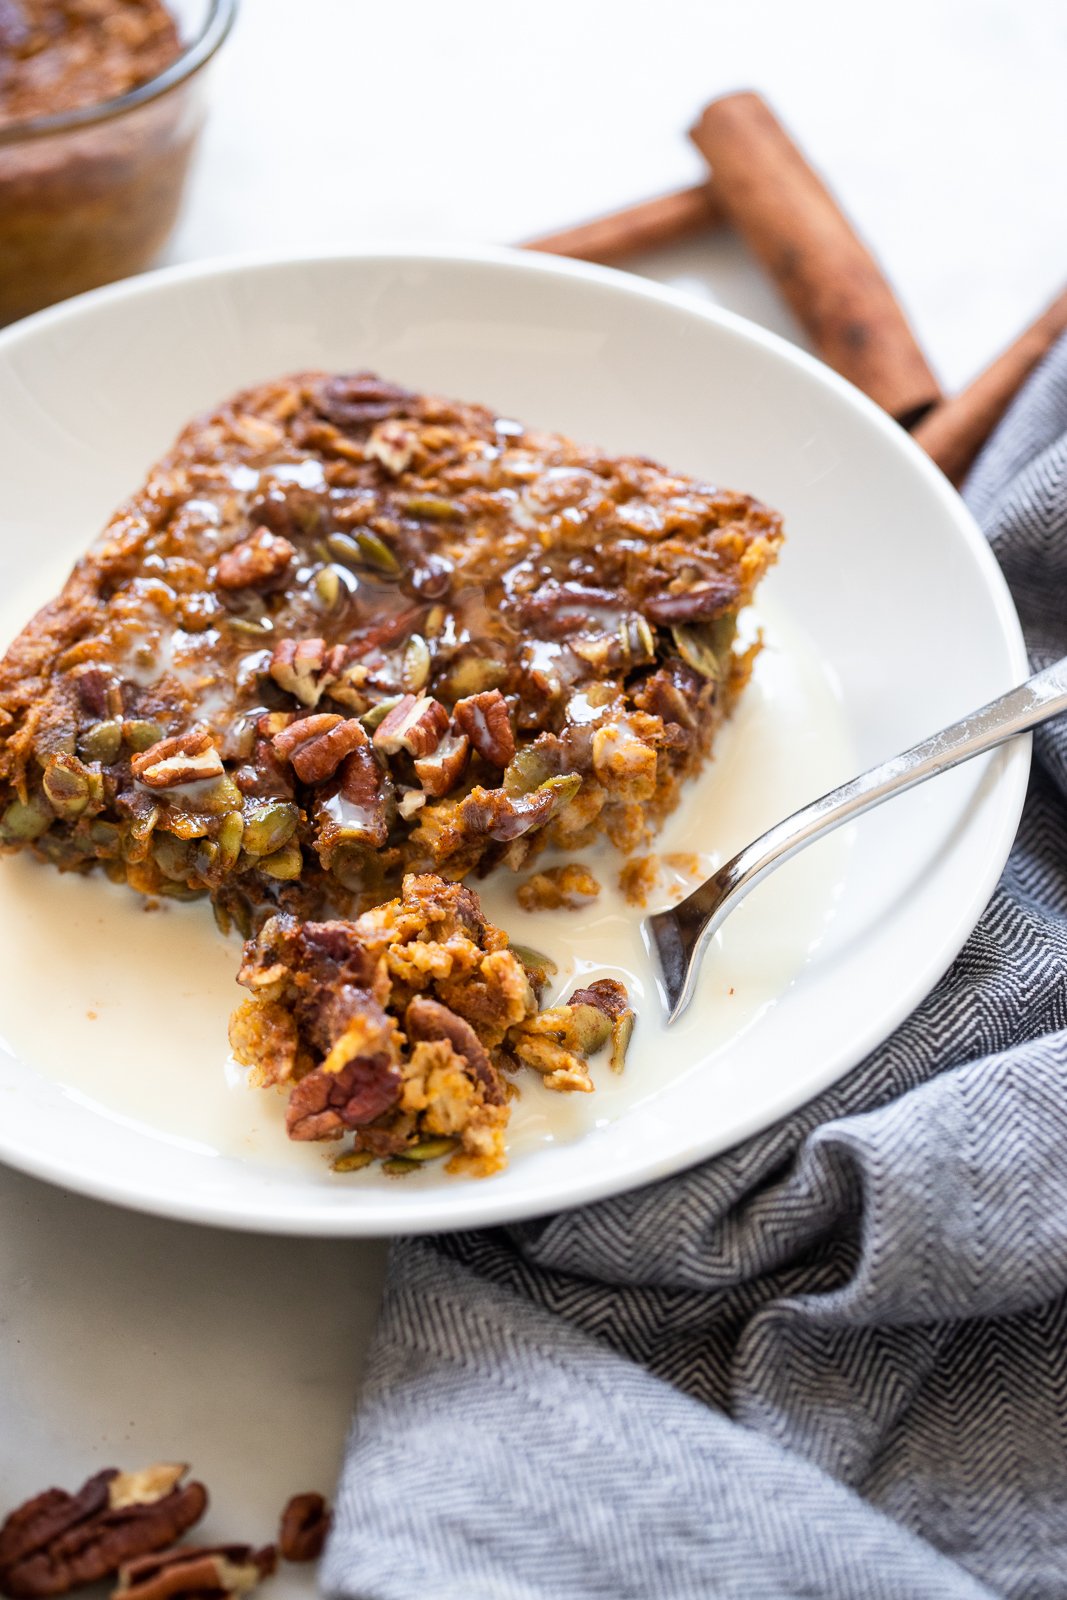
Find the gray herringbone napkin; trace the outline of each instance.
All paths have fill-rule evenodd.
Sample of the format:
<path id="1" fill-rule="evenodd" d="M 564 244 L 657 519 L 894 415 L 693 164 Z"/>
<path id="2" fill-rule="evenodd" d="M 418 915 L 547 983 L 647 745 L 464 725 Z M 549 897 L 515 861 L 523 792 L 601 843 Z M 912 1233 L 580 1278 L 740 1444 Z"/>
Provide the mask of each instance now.
<path id="1" fill-rule="evenodd" d="M 506 1230 L 397 1244 L 362 1403 L 352 1429 L 323 1576 L 329 1594 L 363 1600 L 534 1600 L 814 1596 L 858 1600 L 1067 1595 L 1067 726 L 1039 731 L 1034 774 L 1018 840 L 996 895 L 958 961 L 918 1012 L 848 1078 L 785 1122 L 684 1176 L 581 1211 Z M 1036 665 L 1067 654 L 1067 344 L 1047 361 L 986 452 L 968 490 L 1012 586 Z"/>

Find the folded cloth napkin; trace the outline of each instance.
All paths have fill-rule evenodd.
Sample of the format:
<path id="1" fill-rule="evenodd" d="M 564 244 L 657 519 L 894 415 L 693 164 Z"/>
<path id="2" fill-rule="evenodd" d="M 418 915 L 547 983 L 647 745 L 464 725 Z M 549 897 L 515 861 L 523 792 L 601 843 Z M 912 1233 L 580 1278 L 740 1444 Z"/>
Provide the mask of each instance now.
<path id="1" fill-rule="evenodd" d="M 348 1445 L 322 1577 L 328 1594 L 352 1600 L 533 1600 L 823 1596 L 836 1600 L 1067 1596 L 1067 726 L 1053 723 L 1036 734 L 1034 770 L 1018 840 L 991 904 L 956 963 L 915 1015 L 843 1081 L 782 1123 L 684 1175 L 588 1208 L 516 1227 L 397 1243 L 362 1399 Z M 1036 666 L 1067 654 L 1067 342 L 1048 358 L 995 436 L 973 475 L 968 494 L 1010 581 Z"/>

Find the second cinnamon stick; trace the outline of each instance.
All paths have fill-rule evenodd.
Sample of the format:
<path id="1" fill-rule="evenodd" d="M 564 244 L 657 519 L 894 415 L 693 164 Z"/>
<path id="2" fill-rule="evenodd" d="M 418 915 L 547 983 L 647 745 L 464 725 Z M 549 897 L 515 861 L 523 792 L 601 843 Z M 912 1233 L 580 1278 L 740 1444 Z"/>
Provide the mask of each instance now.
<path id="1" fill-rule="evenodd" d="M 717 203 L 773 277 L 822 358 L 860 388 L 905 426 L 909 426 L 940 398 L 940 388 L 878 264 L 764 101 L 753 92 L 728 95 L 708 105 L 690 135 L 709 163 Z"/>
<path id="2" fill-rule="evenodd" d="M 610 264 L 642 252 L 676 243 L 721 224 L 722 216 L 708 185 L 704 184 L 673 191 L 557 232 L 524 242 L 523 248 L 603 264 Z"/>

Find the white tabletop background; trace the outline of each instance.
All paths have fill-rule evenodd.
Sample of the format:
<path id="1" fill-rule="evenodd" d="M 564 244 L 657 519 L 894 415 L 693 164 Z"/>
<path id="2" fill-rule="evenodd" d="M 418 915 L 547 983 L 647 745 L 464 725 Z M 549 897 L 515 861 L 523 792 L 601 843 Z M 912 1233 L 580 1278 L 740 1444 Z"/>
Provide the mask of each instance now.
<path id="1" fill-rule="evenodd" d="M 958 387 L 1050 299 L 1066 276 L 1067 16 L 1058 0 L 899 0 L 879 7 L 850 0 L 734 0 L 531 0 L 527 1 L 249 0 L 213 78 L 212 113 L 185 213 L 166 258 L 177 262 L 248 249 L 285 251 L 378 240 L 514 241 L 698 179 L 701 167 L 683 132 L 705 100 L 734 88 L 757 87 L 768 97 L 826 176 L 886 266 L 945 385 Z M 48 1484 L 73 1488 L 102 1465 L 188 1459 L 214 1492 L 205 1535 L 265 1542 L 289 1493 L 314 1486 L 330 1493 L 383 1278 L 384 1245 L 253 1238 L 134 1216 L 0 1169 L 0 1512 Z M 735 240 L 723 232 L 633 265 L 797 337 L 797 330 Z M 292 1568 L 271 1587 L 277 1597 L 311 1593 L 312 1574 Z"/>

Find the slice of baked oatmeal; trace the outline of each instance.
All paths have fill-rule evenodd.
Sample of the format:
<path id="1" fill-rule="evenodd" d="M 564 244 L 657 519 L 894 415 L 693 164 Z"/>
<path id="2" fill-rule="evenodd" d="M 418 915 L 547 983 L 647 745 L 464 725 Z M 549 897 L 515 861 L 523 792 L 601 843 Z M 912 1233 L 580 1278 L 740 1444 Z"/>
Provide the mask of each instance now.
<path id="1" fill-rule="evenodd" d="M 274 911 L 308 915 L 375 904 L 411 869 L 456 879 L 502 862 L 517 868 L 544 844 L 586 846 L 601 832 L 629 850 L 656 826 L 708 754 L 714 731 L 747 679 L 753 651 L 734 648 L 735 620 L 780 546 L 780 519 L 754 499 L 671 473 L 645 458 L 611 457 L 464 403 L 413 393 L 371 375 L 306 373 L 249 389 L 190 425 L 0 662 L 0 839 L 72 870 L 96 864 L 144 894 L 211 895 L 225 926 L 232 917 L 246 934 Z"/>
<path id="2" fill-rule="evenodd" d="M 355 1142 L 337 1164 L 342 1171 L 385 1157 L 389 1171 L 403 1172 L 416 1162 L 449 1156 L 448 1170 L 486 1176 L 502 1167 L 511 1086 L 506 1074 L 521 1064 L 536 1069 L 550 1089 L 591 1090 L 587 1056 L 610 1043 L 614 1065 L 620 1065 L 632 1020 L 623 986 L 607 978 L 575 994 L 567 1004 L 538 1013 L 539 973 L 509 947 L 507 936 L 486 919 L 474 891 L 433 874 L 405 877 L 401 896 L 350 921 L 307 922 L 282 914 L 271 917 L 247 947 L 239 981 L 253 992 L 232 1016 L 230 1034 L 234 1054 L 258 1087 L 279 1086 L 289 1093 L 285 1119 L 290 1137 L 300 1140 L 338 1140 L 353 1132 Z"/>

